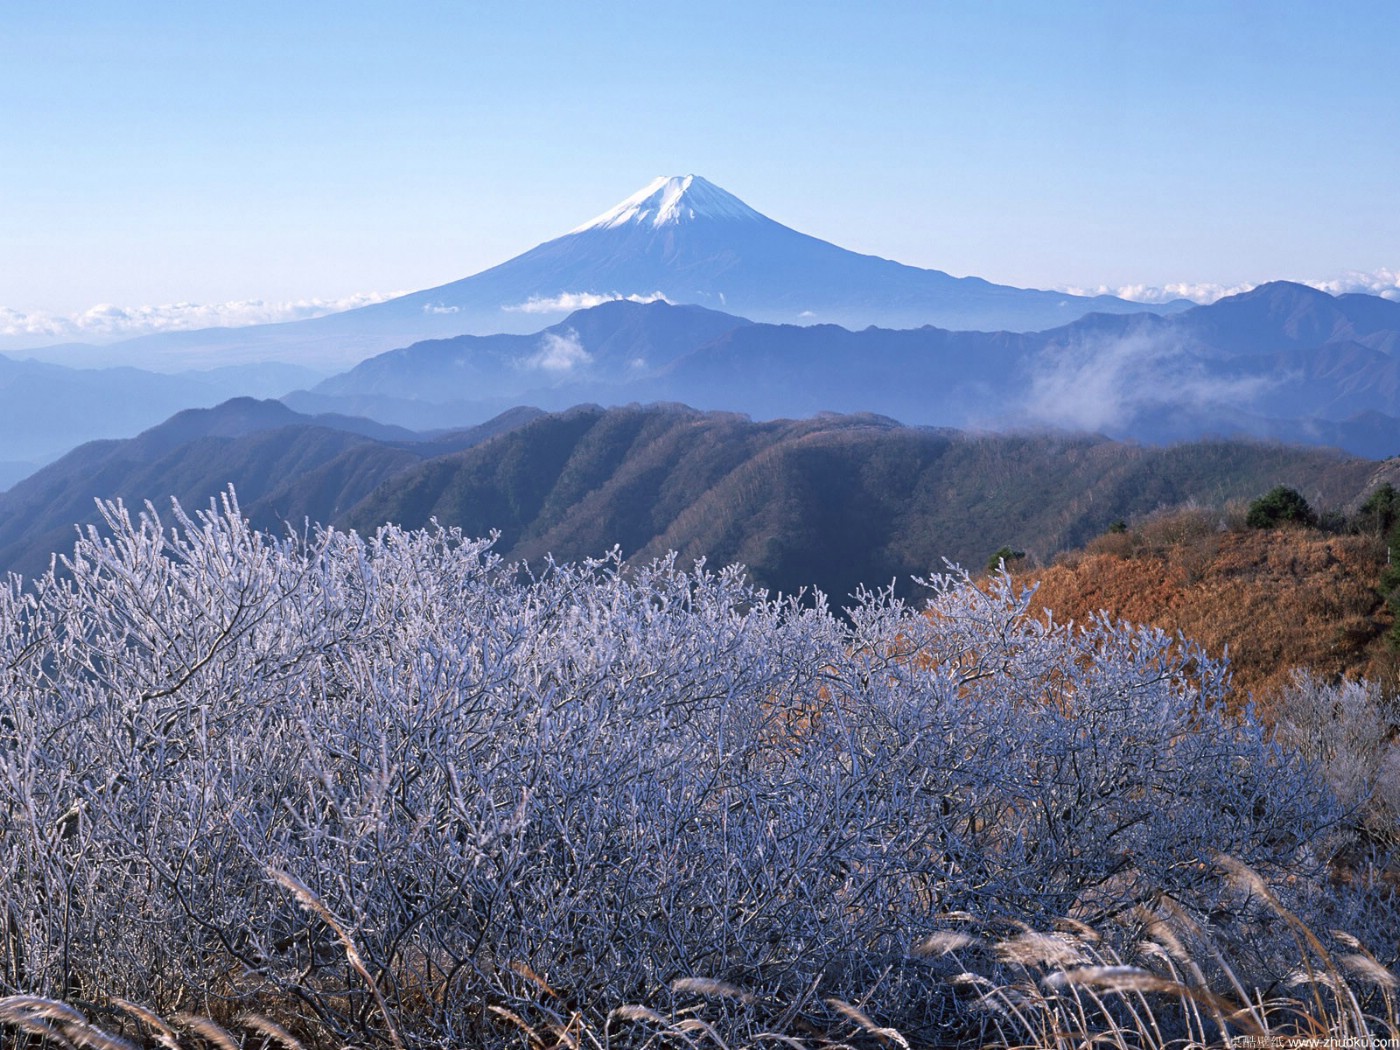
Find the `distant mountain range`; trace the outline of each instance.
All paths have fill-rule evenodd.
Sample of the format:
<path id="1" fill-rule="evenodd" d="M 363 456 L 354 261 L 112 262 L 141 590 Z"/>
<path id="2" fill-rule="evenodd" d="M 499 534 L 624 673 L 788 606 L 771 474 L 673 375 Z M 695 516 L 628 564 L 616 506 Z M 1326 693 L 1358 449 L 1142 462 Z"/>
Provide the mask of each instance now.
<path id="1" fill-rule="evenodd" d="M 0 355 L 0 491 L 81 443 L 98 438 L 123 438 L 150 427 L 183 408 L 212 406 L 235 396 L 271 397 L 320 378 L 321 374 L 293 365 L 272 363 L 165 374 L 130 368 L 72 368 Z"/>
<path id="2" fill-rule="evenodd" d="M 369 355 L 426 339 L 464 334 L 528 333 L 581 307 L 612 299 L 664 300 L 704 306 L 774 323 L 909 327 L 931 324 L 954 329 L 1031 331 L 1057 326 L 1089 313 L 1175 312 L 1192 305 L 1185 301 L 1147 306 L 1109 296 L 1088 297 L 998 285 L 976 277 L 958 277 L 849 251 L 774 222 L 699 175 L 657 179 L 593 221 L 474 276 L 369 306 L 314 319 L 268 325 L 151 335 L 112 345 L 111 360 L 127 363 L 161 361 L 200 365 L 277 359 L 319 367 L 344 367 Z"/>
<path id="3" fill-rule="evenodd" d="M 1233 434 L 1339 447 L 1379 459 L 1400 452 L 1400 304 L 1367 295 L 1334 296 L 1305 286 L 1280 282 L 1170 316 L 1092 314 L 1067 325 L 1037 333 L 954 332 L 931 327 L 898 330 L 762 324 L 693 306 L 612 302 L 579 312 L 532 335 L 467 336 L 421 343 L 377 356 L 285 400 L 298 410 L 356 413 L 416 428 L 472 423 L 521 401 L 555 410 L 580 402 L 678 401 L 704 408 L 743 411 L 762 418 L 807 416 L 822 411 L 882 413 L 908 423 L 999 429 L 1038 425 L 1159 443 Z"/>
<path id="4" fill-rule="evenodd" d="M 945 556 L 977 568 L 1003 543 L 1045 558 L 1101 532 L 1114 520 L 1192 501 L 1208 506 L 1257 495 L 1277 483 L 1291 484 L 1319 506 L 1337 506 L 1357 497 L 1375 473 L 1376 464 L 1327 451 L 1219 441 L 1152 449 L 1088 436 L 961 434 L 950 430 L 907 427 L 872 414 L 757 423 L 730 413 L 704 413 L 681 407 L 576 408 L 556 415 L 517 409 L 479 427 L 426 439 L 362 420 L 303 416 L 276 402 L 237 399 L 212 409 L 184 412 L 130 440 L 96 442 L 82 447 L 0 495 L 0 570 L 42 571 L 52 552 L 71 548 L 74 522 L 94 522 L 93 496 L 166 506 L 171 496 L 196 509 L 232 482 L 254 524 L 274 528 L 321 520 L 370 532 L 389 519 L 413 528 L 435 520 L 476 536 L 500 530 L 499 550 L 511 557 L 583 558 L 619 546 L 624 557 L 645 558 L 675 549 L 684 560 L 706 555 L 714 565 L 743 561 L 760 584 L 788 592 L 816 584 L 840 601 L 861 583 L 910 589 L 909 576 L 939 570 Z"/>
<path id="5" fill-rule="evenodd" d="M 77 369 L 0 357 L 0 490 L 86 440 L 127 436 L 183 408 L 215 405 L 230 396 L 277 396 L 298 412 L 367 417 L 417 433 L 473 426 L 521 403 L 555 411 L 580 403 L 676 402 L 767 418 L 808 416 L 818 412 L 875 412 L 909 423 L 980 429 L 1043 427 L 1160 443 L 1209 436 L 1244 435 L 1339 448 L 1377 459 L 1400 453 L 1400 304 L 1365 295 L 1332 296 L 1304 286 L 1280 282 L 1170 316 L 1093 314 L 1039 333 L 954 332 L 929 326 L 905 330 L 767 324 L 697 306 L 609 300 L 535 332 L 432 340 L 380 354 L 328 379 L 306 368 L 275 363 L 166 374 L 127 368 Z"/>

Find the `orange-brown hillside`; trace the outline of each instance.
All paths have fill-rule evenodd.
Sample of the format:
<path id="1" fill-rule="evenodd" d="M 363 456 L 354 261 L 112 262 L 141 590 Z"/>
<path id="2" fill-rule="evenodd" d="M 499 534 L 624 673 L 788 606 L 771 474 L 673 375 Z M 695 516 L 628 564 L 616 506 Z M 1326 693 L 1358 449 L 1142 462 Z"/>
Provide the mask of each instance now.
<path id="1" fill-rule="evenodd" d="M 1194 638 L 1214 656 L 1229 652 L 1237 697 L 1253 696 L 1264 711 L 1296 667 L 1327 677 L 1367 676 L 1394 688 L 1399 662 L 1385 637 L 1392 620 L 1376 589 L 1386 551 L 1375 537 L 1331 534 L 1299 528 L 1268 530 L 1224 529 L 1213 513 L 1188 511 L 1150 520 L 1128 532 L 1106 535 L 1049 567 L 1018 574 L 1022 582 L 1039 584 L 1034 605 L 1052 610 L 1057 620 L 1082 620 L 1101 608 L 1117 618 L 1150 624 Z"/>

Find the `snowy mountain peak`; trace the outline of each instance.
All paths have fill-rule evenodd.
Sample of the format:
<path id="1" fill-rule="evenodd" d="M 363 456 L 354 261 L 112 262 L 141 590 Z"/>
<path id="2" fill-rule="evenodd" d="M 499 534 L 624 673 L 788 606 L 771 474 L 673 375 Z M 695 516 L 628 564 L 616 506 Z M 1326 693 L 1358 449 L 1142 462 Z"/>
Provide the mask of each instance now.
<path id="1" fill-rule="evenodd" d="M 683 224 L 699 219 L 743 220 L 763 219 L 762 215 L 728 192 L 699 176 L 659 177 L 611 209 L 570 232 L 575 234 L 591 230 L 637 226 L 657 228 Z"/>

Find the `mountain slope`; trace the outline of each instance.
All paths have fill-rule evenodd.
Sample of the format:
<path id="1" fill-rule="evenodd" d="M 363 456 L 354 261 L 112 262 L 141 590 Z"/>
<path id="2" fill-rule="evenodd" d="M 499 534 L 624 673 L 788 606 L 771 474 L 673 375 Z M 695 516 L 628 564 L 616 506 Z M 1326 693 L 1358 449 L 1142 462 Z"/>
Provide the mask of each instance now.
<path id="1" fill-rule="evenodd" d="M 1390 355 L 1400 344 L 1400 303 L 1369 295 L 1347 294 L 1336 296 L 1298 283 L 1279 281 L 1187 311 L 1176 319 L 1179 330 L 1191 333 L 1200 344 L 1235 354 L 1268 352 L 1352 342 Z"/>
<path id="2" fill-rule="evenodd" d="M 437 401 L 526 396 L 532 388 L 546 388 L 582 378 L 595 382 L 627 383 L 653 374 L 685 354 L 749 322 L 741 318 L 692 306 L 672 306 L 659 302 L 640 304 L 622 301 L 606 303 L 570 314 L 563 322 L 529 335 L 466 336 L 418 343 L 370 358 L 352 369 L 316 384 L 311 393 L 330 397 L 359 394 Z"/>
<path id="3" fill-rule="evenodd" d="M 1237 694 L 1242 700 L 1252 695 L 1266 712 L 1291 681 L 1294 668 L 1305 668 L 1326 681 L 1362 675 L 1392 687 L 1400 662 L 1385 637 L 1392 620 L 1376 588 L 1385 562 L 1385 544 L 1375 535 L 1337 535 L 1299 528 L 1272 530 L 1222 529 L 1217 515 L 1196 511 L 1147 518 L 1123 533 L 1106 535 L 1044 568 L 1015 573 L 1020 583 L 1036 586 L 1035 606 L 1051 609 L 1058 619 L 1082 622 L 1101 609 L 1115 617 L 1184 633 L 1218 657 L 1228 648 Z"/>
<path id="4" fill-rule="evenodd" d="M 435 517 L 473 534 L 502 529 L 501 548 L 512 556 L 580 557 L 619 544 L 625 557 L 647 557 L 675 549 L 685 558 L 707 556 L 714 565 L 741 560 L 764 585 L 790 591 L 815 583 L 839 599 L 860 585 L 896 581 L 909 594 L 908 576 L 939 569 L 944 557 L 978 566 L 1003 542 L 1043 555 L 1082 543 L 1118 517 L 1195 500 L 1208 505 L 1254 495 L 1281 481 L 1296 485 L 1321 505 L 1337 505 L 1361 490 L 1374 464 L 1321 451 L 1221 442 L 1152 450 L 1096 438 L 1041 435 L 969 435 L 907 427 L 875 416 L 852 416 L 756 423 L 732 415 L 675 409 L 583 409 L 545 417 L 479 447 L 417 466 L 386 483 L 343 519 L 362 530 L 386 519 L 417 527 Z"/>
<path id="5" fill-rule="evenodd" d="M 297 414 L 279 402 L 240 398 L 209 409 L 186 410 L 130 439 L 97 441 L 83 445 L 0 494 L 0 571 L 19 571 L 30 576 L 47 566 L 49 553 L 71 548 L 74 523 L 97 523 L 94 500 L 120 498 L 138 509 L 148 499 L 162 510 L 173 496 L 189 507 L 201 507 L 230 484 L 236 485 L 244 512 L 261 527 L 280 529 L 285 522 L 332 520 L 340 510 L 354 505 L 383 481 L 433 455 L 463 449 L 500 431 L 496 423 L 426 441 L 420 435 L 365 420 Z M 507 425 L 518 425 L 532 417 L 529 413 L 515 416 Z"/>
<path id="6" fill-rule="evenodd" d="M 507 304 L 525 304 L 584 294 L 654 296 L 735 312 L 763 321 L 897 327 L 931 324 L 955 329 L 1034 330 L 1061 324 L 1089 312 L 1153 312 L 1157 309 L 1107 296 L 1083 297 L 997 285 L 976 277 L 961 278 L 852 252 L 778 224 L 697 175 L 659 179 L 597 219 L 474 277 L 365 309 L 387 313 L 408 307 L 473 309 L 484 298 Z"/>
<path id="7" fill-rule="evenodd" d="M 1286 483 L 1321 507 L 1338 507 L 1365 488 L 1376 464 L 1324 451 L 1219 441 L 1156 449 L 1071 434 L 974 435 L 909 426 L 878 416 L 835 416 L 756 423 L 745 417 L 678 407 L 577 408 L 560 414 L 516 412 L 478 428 L 425 441 L 389 440 L 337 428 L 274 404 L 243 401 L 183 414 L 134 439 L 87 444 L 0 496 L 0 568 L 34 574 L 71 543 L 73 522 L 95 522 L 94 496 L 165 506 L 173 495 L 188 507 L 201 507 L 232 482 L 247 516 L 266 529 L 316 520 L 371 532 L 387 520 L 415 528 L 436 520 L 475 536 L 500 530 L 499 550 L 511 557 L 578 559 L 619 546 L 625 557 L 653 557 L 675 549 L 683 558 L 745 563 L 763 586 L 791 591 L 816 584 L 839 601 L 861 584 L 898 584 L 901 594 L 914 594 L 908 577 L 937 571 L 945 557 L 977 568 L 1002 544 L 1045 558 L 1085 542 L 1114 520 L 1187 503 L 1215 506 Z"/>
<path id="8" fill-rule="evenodd" d="M 1220 441 L 1155 450 L 1082 435 L 976 435 L 909 427 L 875 415 L 839 416 L 757 423 L 740 416 L 672 407 L 605 409 L 593 406 L 545 416 L 519 411 L 487 426 L 426 441 L 387 440 L 326 425 L 270 403 L 233 402 L 210 411 L 183 414 L 133 440 L 86 445 L 0 497 L 0 567 L 32 574 L 71 542 L 73 521 L 94 521 L 93 497 L 201 506 L 232 482 L 247 516 L 266 528 L 319 520 L 371 532 L 386 520 L 417 528 L 434 519 L 477 536 L 500 530 L 499 550 L 511 557 L 576 559 L 619 546 L 625 557 L 646 558 L 676 549 L 682 557 L 746 563 L 759 583 L 788 592 L 816 584 L 840 602 L 859 585 L 898 582 L 901 593 L 914 593 L 908 577 L 940 569 L 944 557 L 979 567 L 996 547 L 1008 544 L 1044 557 L 1086 541 L 1116 519 L 1193 501 L 1212 507 L 1287 482 L 1321 506 L 1338 506 L 1362 490 L 1375 464 L 1322 451 Z"/>

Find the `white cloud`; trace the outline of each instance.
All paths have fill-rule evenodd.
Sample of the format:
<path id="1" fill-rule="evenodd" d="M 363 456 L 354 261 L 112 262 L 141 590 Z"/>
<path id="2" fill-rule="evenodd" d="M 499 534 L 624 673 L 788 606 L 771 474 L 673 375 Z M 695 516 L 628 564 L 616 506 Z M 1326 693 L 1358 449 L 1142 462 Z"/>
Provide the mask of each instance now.
<path id="1" fill-rule="evenodd" d="M 1340 277 L 1327 281 L 1309 281 L 1305 283 L 1335 295 L 1356 292 L 1380 296 L 1393 301 L 1400 301 L 1400 271 L 1384 268 L 1373 273 L 1350 271 Z"/>
<path id="2" fill-rule="evenodd" d="M 1157 304 L 1179 299 L 1187 299 L 1199 303 L 1209 303 L 1230 295 L 1241 294 L 1256 286 L 1252 284 L 1225 285 L 1206 282 L 1177 282 L 1164 285 L 1133 284 L 1117 286 L 1101 285 L 1094 287 L 1084 287 L 1070 286 L 1059 289 L 1071 294 L 1085 296 L 1110 295 L 1136 302 L 1148 304 Z"/>
<path id="3" fill-rule="evenodd" d="M 1060 347 L 1041 356 L 1021 413 L 1036 423 L 1073 430 L 1110 431 L 1125 425 L 1144 410 L 1160 411 L 1163 406 L 1243 408 L 1273 386 L 1288 379 L 1284 376 L 1226 378 L 1207 376 L 1203 364 L 1184 347 L 1157 337 L 1137 336 L 1114 340 L 1090 340 Z"/>
<path id="4" fill-rule="evenodd" d="M 428 303 L 424 305 L 423 312 L 427 314 L 440 315 L 457 314 L 461 309 L 459 306 Z"/>
<path id="5" fill-rule="evenodd" d="M 1150 304 L 1164 303 L 1176 299 L 1186 299 L 1203 304 L 1252 290 L 1257 285 L 1248 283 L 1229 285 L 1207 282 L 1177 282 L 1163 285 L 1133 284 L 1117 286 L 1101 285 L 1094 287 L 1067 286 L 1060 289 L 1071 294 L 1089 296 L 1107 294 L 1132 301 Z M 1300 278 L 1297 282 L 1332 294 L 1357 293 L 1377 295 L 1393 301 L 1400 301 L 1400 271 L 1384 268 L 1371 273 L 1349 271 L 1338 277 L 1323 279 Z"/>
<path id="6" fill-rule="evenodd" d="M 522 362 L 527 367 L 562 375 L 571 372 L 577 367 L 585 365 L 592 361 L 592 355 L 587 352 L 574 331 L 570 330 L 563 334 L 548 332 L 542 336 L 539 350 Z"/>
<path id="7" fill-rule="evenodd" d="M 664 294 L 658 291 L 647 295 L 632 294 L 624 296 L 618 293 L 602 294 L 585 292 L 565 293 L 552 297 L 532 297 L 522 304 L 504 305 L 502 309 L 509 312 L 538 313 L 570 312 L 575 310 L 592 308 L 607 302 L 623 300 L 639 303 L 647 303 L 659 301 L 670 302 Z"/>
<path id="8" fill-rule="evenodd" d="M 284 302 L 249 300 L 213 304 L 181 303 L 127 307 L 110 304 L 99 304 L 75 314 L 61 315 L 39 312 L 25 312 L 0 306 L 0 336 L 14 339 L 39 337 L 57 340 L 108 341 L 164 332 L 187 331 L 215 327 L 238 327 L 311 318 L 384 301 L 406 293 L 371 293 L 356 294 L 336 299 L 311 298 Z"/>

